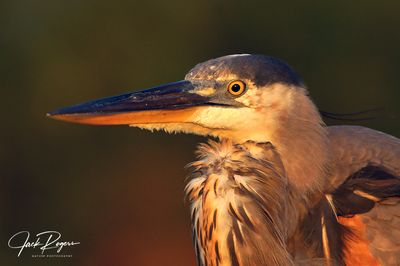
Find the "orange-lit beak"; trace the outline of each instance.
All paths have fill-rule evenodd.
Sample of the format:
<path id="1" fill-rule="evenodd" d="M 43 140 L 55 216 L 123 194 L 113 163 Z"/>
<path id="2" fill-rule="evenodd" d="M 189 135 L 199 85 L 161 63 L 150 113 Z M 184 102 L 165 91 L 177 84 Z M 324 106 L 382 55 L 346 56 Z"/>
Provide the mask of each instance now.
<path id="1" fill-rule="evenodd" d="M 85 124 L 100 125 L 122 125 L 127 124 L 131 125 L 138 124 L 165 123 L 178 123 L 187 122 L 191 115 L 202 105 L 216 105 L 211 102 L 209 97 L 202 96 L 194 92 L 195 86 L 192 82 L 184 80 L 177 82 L 168 84 L 158 87 L 138 92 L 124 94 L 122 95 L 95 100 L 57 110 L 48 114 L 52 118 L 65 121 Z"/>

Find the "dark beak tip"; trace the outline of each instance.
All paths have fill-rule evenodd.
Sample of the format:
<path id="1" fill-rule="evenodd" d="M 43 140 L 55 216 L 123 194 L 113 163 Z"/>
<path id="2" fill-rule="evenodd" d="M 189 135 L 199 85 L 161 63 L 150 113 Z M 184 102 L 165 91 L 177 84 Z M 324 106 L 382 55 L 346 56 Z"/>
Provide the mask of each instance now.
<path id="1" fill-rule="evenodd" d="M 81 113 L 85 113 L 83 111 L 79 112 L 78 108 L 78 105 L 74 105 L 72 106 L 71 106 L 60 108 L 50 112 L 46 113 L 46 117 L 55 118 L 55 117 L 72 115 Z"/>
<path id="2" fill-rule="evenodd" d="M 48 118 L 56 120 L 61 120 L 63 119 L 59 118 L 63 116 L 54 112 L 49 112 L 51 113 L 46 113 L 46 118 Z"/>
<path id="3" fill-rule="evenodd" d="M 70 114 L 62 112 L 60 110 L 56 110 L 51 112 L 46 113 L 46 118 L 48 118 L 56 120 L 66 120 L 67 117 L 68 119 L 68 117 L 73 115 L 74 114 Z"/>
<path id="4" fill-rule="evenodd" d="M 51 118 L 55 118 L 55 117 L 63 114 L 64 113 L 59 111 L 61 110 L 57 110 L 50 112 L 46 113 L 46 117 Z"/>

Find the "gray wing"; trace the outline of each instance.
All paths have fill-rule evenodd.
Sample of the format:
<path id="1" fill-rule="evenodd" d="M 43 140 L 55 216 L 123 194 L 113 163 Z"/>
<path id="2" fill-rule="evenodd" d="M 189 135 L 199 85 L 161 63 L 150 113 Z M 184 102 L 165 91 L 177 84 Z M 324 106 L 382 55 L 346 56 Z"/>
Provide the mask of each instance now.
<path id="1" fill-rule="evenodd" d="M 355 126 L 335 126 L 329 128 L 332 149 L 331 188 L 330 193 L 333 197 L 333 201 L 338 214 L 340 223 L 351 229 L 353 235 L 345 240 L 347 248 L 345 255 L 345 261 L 347 265 L 400 265 L 400 140 L 392 136 L 367 128 Z"/>

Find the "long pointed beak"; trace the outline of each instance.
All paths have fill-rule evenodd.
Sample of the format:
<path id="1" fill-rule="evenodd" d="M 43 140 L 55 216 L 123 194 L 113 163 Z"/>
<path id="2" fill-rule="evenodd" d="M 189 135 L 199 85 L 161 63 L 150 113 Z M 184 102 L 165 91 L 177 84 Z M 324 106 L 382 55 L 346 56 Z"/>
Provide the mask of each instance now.
<path id="1" fill-rule="evenodd" d="M 195 85 L 188 81 L 185 80 L 141 91 L 90 101 L 80 104 L 68 107 L 62 108 L 48 114 L 52 118 L 65 121 L 85 124 L 100 125 L 146 124 L 153 123 L 177 123 L 186 122 L 190 117 L 200 106 L 212 104 L 209 97 L 203 96 L 195 93 Z"/>

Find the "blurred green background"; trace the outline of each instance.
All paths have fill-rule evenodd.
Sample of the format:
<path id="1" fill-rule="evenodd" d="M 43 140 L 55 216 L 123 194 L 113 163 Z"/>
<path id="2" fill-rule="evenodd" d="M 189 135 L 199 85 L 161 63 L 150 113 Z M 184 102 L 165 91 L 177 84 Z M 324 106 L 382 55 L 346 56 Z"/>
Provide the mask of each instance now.
<path id="1" fill-rule="evenodd" d="M 181 79 L 193 65 L 211 58 L 234 53 L 260 53 L 279 57 L 290 63 L 303 77 L 314 100 L 321 109 L 334 112 L 349 112 L 378 107 L 386 107 L 385 117 L 371 121 L 357 123 L 400 136 L 399 114 L 400 80 L 400 1 L 150 1 L 2 0 L 0 4 L 0 85 L 1 91 L 0 170 L 0 237 L 1 241 L 0 260 L 2 265 L 194 265 L 188 212 L 183 202 L 184 179 L 187 174 L 183 166 L 195 159 L 193 152 L 198 142 L 204 141 L 202 137 L 147 132 L 127 127 L 92 127 L 59 122 L 45 118 L 46 112 L 85 100 L 122 93 Z M 72 254 L 73 258 L 31 258 L 32 250 L 25 250 L 20 258 L 16 257 L 17 251 L 7 248 L 7 241 L 15 232 L 28 229 L 32 234 L 47 230 L 59 230 L 65 240 L 81 241 L 79 246 L 64 249 L 61 254 Z"/>

